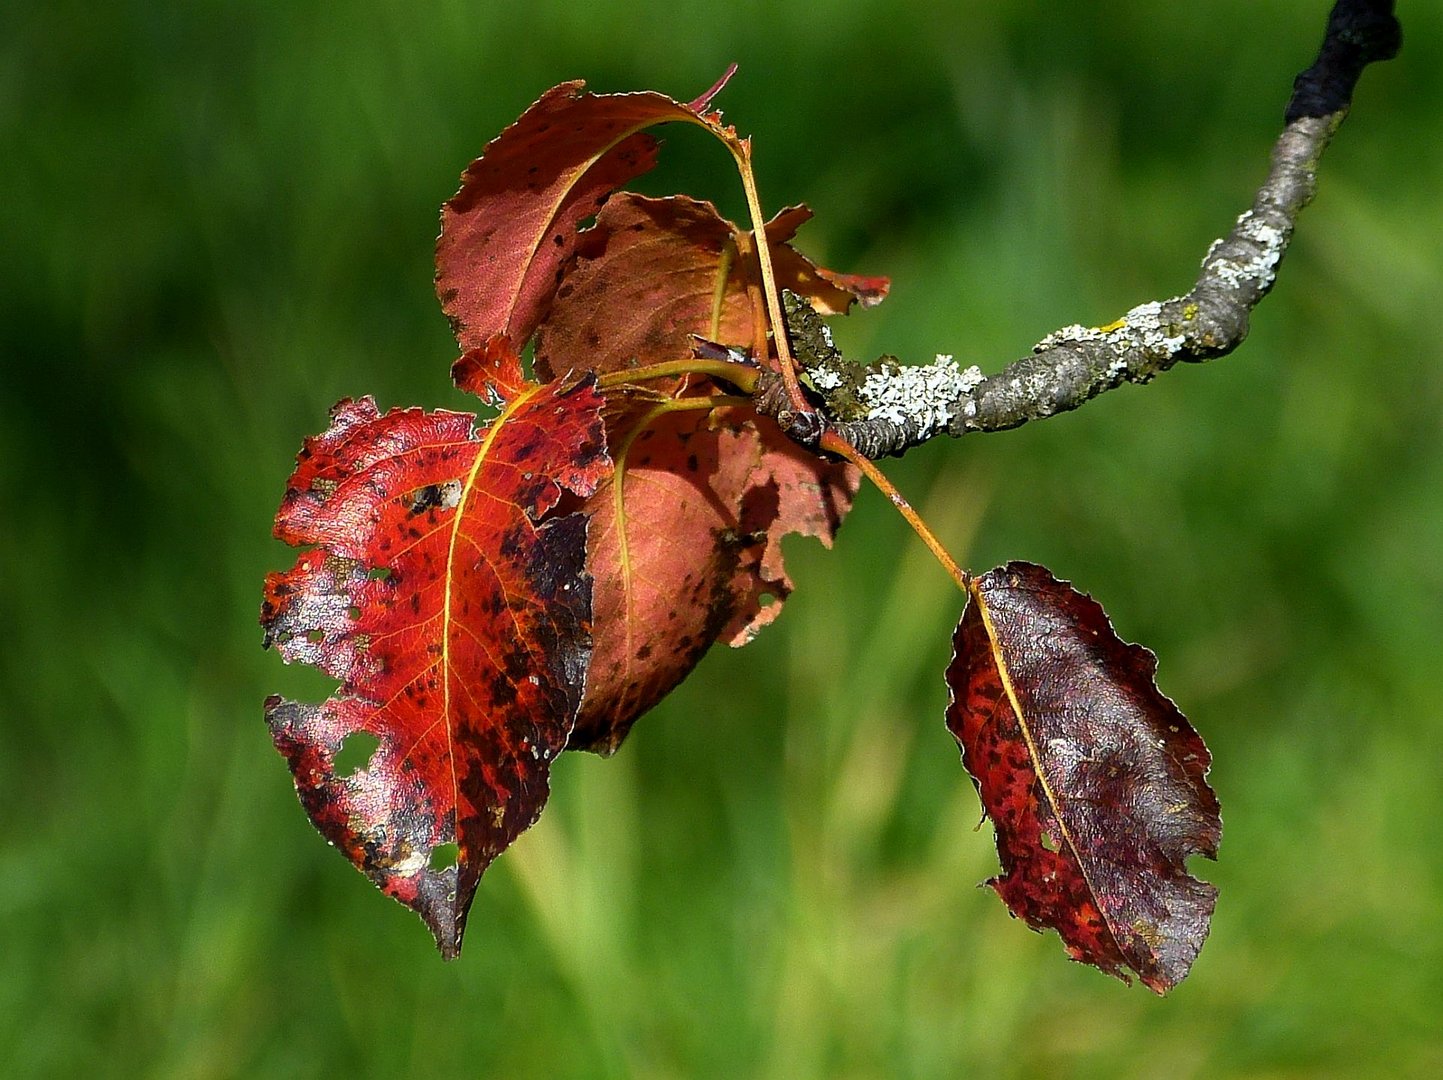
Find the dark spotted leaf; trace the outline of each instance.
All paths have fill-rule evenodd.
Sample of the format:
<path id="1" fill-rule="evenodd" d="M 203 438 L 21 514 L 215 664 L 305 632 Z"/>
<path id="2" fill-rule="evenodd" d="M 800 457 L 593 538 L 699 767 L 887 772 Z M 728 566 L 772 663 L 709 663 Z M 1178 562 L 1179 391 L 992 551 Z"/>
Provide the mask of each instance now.
<path id="1" fill-rule="evenodd" d="M 1014 913 L 1036 929 L 1056 928 L 1072 956 L 1125 979 L 1129 969 L 1160 994 L 1185 978 L 1206 937 L 1217 890 L 1189 875 L 1184 863 L 1193 853 L 1215 858 L 1221 827 L 1217 798 L 1204 779 L 1211 758 L 1201 739 L 1174 704 L 1155 685 L 1156 658 L 1146 649 L 1120 641 L 1099 605 L 1037 565 L 1015 562 L 977 578 L 955 638 L 955 656 L 946 676 L 952 694 L 947 719 L 995 829 L 1002 874 L 990 882 Z"/>
<path id="2" fill-rule="evenodd" d="M 610 468 L 603 437 L 602 402 L 589 376 L 537 385 L 517 383 L 515 358 L 494 353 L 471 376 L 505 403 L 500 416 L 478 431 L 471 415 L 408 409 L 379 414 L 370 398 L 338 404 L 328 431 L 305 442 L 276 521 L 276 536 L 306 549 L 291 570 L 268 577 L 262 614 L 267 639 L 287 660 L 309 662 L 341 681 L 337 693 L 319 706 L 270 698 L 266 712 L 275 742 L 290 764 L 301 800 L 319 831 L 387 893 L 419 912 L 447 958 L 457 954 L 479 875 L 537 817 L 547 797 L 550 762 L 566 746 L 581 698 L 590 649 L 591 583 L 585 571 L 586 517 L 558 506 L 588 496 Z M 374 748 L 368 762 L 351 773 L 336 765 L 344 743 L 362 732 Z M 455 852 L 455 865 L 443 865 L 448 847 Z"/>

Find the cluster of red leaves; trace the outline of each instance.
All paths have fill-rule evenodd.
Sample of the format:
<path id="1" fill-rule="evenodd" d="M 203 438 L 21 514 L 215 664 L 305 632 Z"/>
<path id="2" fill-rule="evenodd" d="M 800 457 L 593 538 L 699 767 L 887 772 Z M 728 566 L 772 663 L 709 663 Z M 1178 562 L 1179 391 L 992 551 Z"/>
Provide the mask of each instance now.
<path id="1" fill-rule="evenodd" d="M 370 399 L 338 404 L 327 432 L 306 441 L 276 521 L 277 536 L 306 549 L 292 570 L 269 576 L 262 615 L 268 641 L 288 660 L 310 662 L 341 681 L 337 692 L 320 706 L 270 699 L 266 711 L 276 744 L 290 762 L 301 799 L 317 828 L 388 894 L 419 911 L 446 956 L 456 955 L 480 874 L 543 809 L 551 760 L 564 749 L 615 750 L 634 721 L 679 683 L 717 639 L 741 645 L 777 614 L 792 585 L 782 563 L 781 537 L 798 532 L 830 543 L 856 492 L 856 470 L 803 451 L 754 410 L 694 408 L 725 389 L 699 374 L 599 388 L 598 377 L 692 357 L 696 336 L 741 348 L 767 340 L 754 239 L 701 201 L 613 193 L 655 162 L 657 143 L 644 129 L 665 122 L 698 123 L 734 147 L 742 144 L 703 98 L 688 105 L 655 93 L 592 95 L 575 82 L 547 91 L 466 170 L 459 192 L 443 206 L 436 289 L 463 351 L 452 377 L 501 411 L 485 425 L 469 414 L 396 409 L 381 416 Z M 810 212 L 795 207 L 766 225 L 779 281 L 829 314 L 885 295 L 885 280 L 835 275 L 814 265 L 787 243 Z M 346 739 L 360 731 L 378 740 L 368 764 L 345 776 L 334 763 Z M 519 350 L 534 340 L 534 381 L 523 374 Z M 454 844 L 453 866 L 438 856 Z"/>
<path id="2" fill-rule="evenodd" d="M 267 578 L 262 616 L 267 644 L 340 680 L 324 704 L 268 700 L 267 719 L 314 825 L 381 889 L 420 913 L 446 957 L 457 955 L 480 874 L 543 810 L 552 760 L 564 750 L 615 751 L 636 719 L 679 684 L 716 640 L 742 645 L 777 614 L 792 585 L 782 564 L 781 538 L 798 532 L 830 543 L 857 491 L 858 471 L 799 446 L 695 358 L 699 338 L 756 367 L 778 364 L 765 291 L 788 288 L 825 316 L 881 301 L 888 282 L 818 268 L 789 243 L 811 212 L 791 207 L 750 233 L 693 198 L 648 199 L 617 190 L 656 161 L 652 125 L 679 121 L 707 128 L 749 169 L 749 145 L 708 108 L 722 82 L 690 105 L 655 93 L 592 95 L 573 82 L 546 92 L 471 165 L 442 214 L 435 283 L 461 349 L 452 379 L 500 411 L 485 424 L 468 414 L 401 408 L 381 415 L 370 398 L 337 404 L 327 431 L 305 442 L 276 520 L 276 536 L 304 549 L 293 569 Z M 1215 891 L 1186 875 L 1185 858 L 1215 852 L 1220 827 L 1202 740 L 1154 685 L 1152 654 L 1118 641 L 1100 608 L 1039 568 L 1015 564 L 965 582 L 970 603 L 957 632 L 948 720 L 995 827 L 1004 874 L 992 883 L 1014 913 L 1035 927 L 1057 927 L 1073 956 L 1164 991 L 1185 975 L 1206 934 Z M 369 762 L 349 773 L 336 765 L 344 743 L 362 731 L 376 741 Z M 525 374 L 519 353 L 531 343 L 534 377 Z"/>

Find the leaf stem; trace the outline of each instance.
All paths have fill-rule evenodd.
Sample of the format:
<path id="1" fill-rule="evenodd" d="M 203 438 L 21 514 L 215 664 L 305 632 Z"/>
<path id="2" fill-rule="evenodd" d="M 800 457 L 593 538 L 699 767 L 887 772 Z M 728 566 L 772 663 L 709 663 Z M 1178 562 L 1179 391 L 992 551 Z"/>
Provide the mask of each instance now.
<path id="1" fill-rule="evenodd" d="M 672 412 L 710 410 L 725 408 L 744 408 L 755 409 L 755 402 L 750 398 L 737 395 L 710 395 L 686 398 L 676 398 L 658 403 L 645 413 L 630 430 L 624 440 L 620 452 L 624 453 L 642 430 L 658 417 Z"/>
<path id="2" fill-rule="evenodd" d="M 713 395 L 705 397 L 685 398 L 676 399 L 658 406 L 654 412 L 658 414 L 668 412 L 735 407 L 755 408 L 755 403 L 752 398 L 738 395 Z"/>
<path id="3" fill-rule="evenodd" d="M 753 333 L 752 348 L 759 361 L 770 366 L 770 346 L 768 341 L 767 328 L 769 321 L 762 288 L 753 280 L 745 280 L 745 289 L 747 300 L 751 308 L 751 321 Z M 735 233 L 732 239 L 737 248 L 740 257 L 746 258 L 756 249 L 752 237 L 746 233 Z"/>
<path id="4" fill-rule="evenodd" d="M 750 137 L 728 144 L 737 163 L 753 225 L 753 242 L 759 265 L 779 371 L 793 409 L 800 413 L 810 413 L 816 410 L 807 400 L 798 381 L 792 356 L 765 230 L 765 221 L 751 163 L 751 148 Z"/>
<path id="5" fill-rule="evenodd" d="M 750 394 L 755 388 L 758 372 L 750 366 L 721 360 L 687 359 L 666 362 L 609 372 L 598 377 L 598 386 L 603 390 L 630 383 L 681 375 L 703 375 L 723 380 Z"/>
<path id="6" fill-rule="evenodd" d="M 873 461 L 864 456 L 850 443 L 833 431 L 823 433 L 820 442 L 820 448 L 840 456 L 857 466 L 878 489 L 884 494 L 912 528 L 964 594 L 969 595 L 971 576 L 959 567 L 921 517 Z"/>

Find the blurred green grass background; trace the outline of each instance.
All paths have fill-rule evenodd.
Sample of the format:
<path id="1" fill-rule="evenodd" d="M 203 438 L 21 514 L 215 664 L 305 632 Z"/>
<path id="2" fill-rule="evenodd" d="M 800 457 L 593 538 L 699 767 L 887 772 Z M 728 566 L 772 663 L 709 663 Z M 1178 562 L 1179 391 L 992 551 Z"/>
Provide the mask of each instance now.
<path id="1" fill-rule="evenodd" d="M 693 97 L 733 59 L 742 69 L 719 103 L 755 141 L 763 200 L 814 206 L 802 246 L 837 268 L 893 275 L 893 298 L 837 328 L 848 351 L 999 366 L 1059 324 L 1107 322 L 1135 303 L 1179 292 L 1260 181 L 1294 73 L 1312 60 L 1327 12 L 1325 0 L 1219 0 L 1193 5 L 980 2 L 458 3 L 30 3 L 0 14 L 0 494 L 0 793 L 0 1058 L 5 1076 L 985 1077 L 1315 1077 L 1443 1075 L 1443 688 L 1443 347 L 1443 142 L 1439 138 L 1443 11 L 1404 0 L 1404 55 L 1367 73 L 1280 279 L 1242 352 L 1021 431 L 921 449 L 889 470 L 969 566 L 1033 558 L 1100 597 L 1123 635 L 1160 653 L 1160 681 L 1210 741 L 1227 824 L 1220 862 L 1196 868 L 1222 889 L 1212 937 L 1189 980 L 1165 1002 L 1066 961 L 1056 937 L 1029 934 L 980 883 L 994 868 L 991 836 L 943 724 L 943 673 L 960 599 L 882 499 L 866 493 L 831 554 L 805 542 L 788 548 L 798 588 L 783 619 L 744 652 L 717 651 L 609 760 L 566 756 L 547 813 L 482 882 L 461 961 L 443 965 L 418 920 L 374 890 L 311 831 L 260 719 L 265 694 L 318 697 L 326 682 L 259 650 L 261 576 L 292 559 L 268 528 L 296 450 L 338 397 L 372 392 L 385 405 L 465 406 L 446 380 L 453 347 L 430 287 L 437 208 L 470 158 L 544 88 L 565 79 Z M 742 213 L 727 160 L 697 132 L 671 132 L 648 192 L 689 191 Z"/>

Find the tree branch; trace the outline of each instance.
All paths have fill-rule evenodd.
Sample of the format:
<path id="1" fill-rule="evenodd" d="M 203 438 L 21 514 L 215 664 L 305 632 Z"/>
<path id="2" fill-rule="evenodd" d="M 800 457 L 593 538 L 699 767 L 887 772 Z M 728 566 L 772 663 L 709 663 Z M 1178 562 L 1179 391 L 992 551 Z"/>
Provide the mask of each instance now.
<path id="1" fill-rule="evenodd" d="M 866 367 L 846 361 L 837 353 L 825 328 L 805 304 L 787 304 L 788 335 L 830 418 L 829 428 L 869 458 L 899 454 L 938 435 L 1003 430 L 1072 409 L 1125 382 L 1145 383 L 1180 361 L 1201 362 L 1233 352 L 1248 334 L 1250 312 L 1271 289 L 1300 212 L 1313 198 L 1319 160 L 1349 110 L 1356 82 L 1366 64 L 1395 57 L 1402 39 L 1392 0 L 1337 0 L 1316 63 L 1296 77 L 1283 131 L 1273 148 L 1269 175 L 1231 231 L 1210 246 L 1195 284 L 1185 295 L 1135 306 L 1117 321 L 1101 327 L 1066 326 L 1046 336 L 1029 356 L 1013 361 L 997 374 L 985 377 L 975 366 L 961 371 L 949 356 L 925 366 L 903 366 L 888 358 Z"/>

